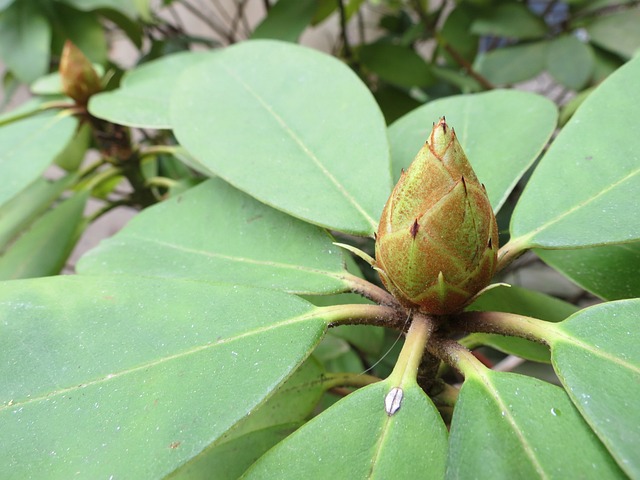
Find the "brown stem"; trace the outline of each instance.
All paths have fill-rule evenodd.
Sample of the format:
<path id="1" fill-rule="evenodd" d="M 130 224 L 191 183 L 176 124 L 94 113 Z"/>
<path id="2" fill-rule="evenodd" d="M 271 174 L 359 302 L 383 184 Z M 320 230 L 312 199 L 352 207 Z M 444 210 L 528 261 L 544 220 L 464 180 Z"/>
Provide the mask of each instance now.
<path id="1" fill-rule="evenodd" d="M 471 64 L 453 47 L 438 34 L 436 38 L 438 42 L 445 50 L 467 73 L 470 76 L 474 79 L 484 88 L 488 90 L 495 89 L 495 86 L 486 78 L 474 70 Z"/>
<path id="2" fill-rule="evenodd" d="M 450 330 L 454 331 L 490 333 L 508 336 L 516 336 L 544 344 L 549 344 L 549 342 L 554 335 L 555 327 L 553 323 L 526 316 L 503 312 L 466 312 L 458 315 L 449 325 Z"/>
<path id="3" fill-rule="evenodd" d="M 406 317 L 403 313 L 392 307 L 377 305 L 350 304 L 346 305 L 337 305 L 326 307 L 321 307 L 320 315 L 327 320 L 329 327 L 341 325 L 372 325 L 385 327 L 403 331 L 406 324 Z"/>
<path id="4" fill-rule="evenodd" d="M 346 272 L 342 277 L 348 284 L 351 291 L 371 300 L 378 304 L 392 307 L 405 311 L 396 298 L 387 291 L 376 285 L 368 281 Z"/>

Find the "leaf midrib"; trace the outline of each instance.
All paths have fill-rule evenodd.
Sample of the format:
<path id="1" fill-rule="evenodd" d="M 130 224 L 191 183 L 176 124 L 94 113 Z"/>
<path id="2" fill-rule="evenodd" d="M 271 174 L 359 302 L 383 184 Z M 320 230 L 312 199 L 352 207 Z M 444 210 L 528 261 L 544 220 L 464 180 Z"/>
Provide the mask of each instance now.
<path id="1" fill-rule="evenodd" d="M 284 263 L 266 260 L 261 260 L 225 254 L 192 248 L 156 239 L 128 233 L 125 238 L 128 237 L 140 241 L 158 245 L 164 247 L 174 249 L 181 252 L 213 258 L 225 260 L 232 262 L 243 263 L 254 265 L 299 271 L 310 273 L 318 274 L 342 280 L 344 271 L 335 272 L 313 268 L 301 265 Z"/>
<path id="2" fill-rule="evenodd" d="M 640 168 L 632 171 L 617 181 L 607 186 L 590 197 L 587 198 L 555 217 L 538 227 L 524 234 L 519 235 L 512 240 L 515 241 L 524 239 L 526 243 L 530 243 L 530 245 L 535 246 L 532 242 L 535 238 L 535 236 L 577 211 L 585 207 L 599 198 L 605 195 L 610 191 L 622 184 L 631 179 L 640 172 Z"/>
<path id="3" fill-rule="evenodd" d="M 260 335 L 266 332 L 279 328 L 320 318 L 322 310 L 315 308 L 313 310 L 304 314 L 276 323 L 246 331 L 236 335 L 202 345 L 198 345 L 174 354 L 166 356 L 131 367 L 120 371 L 116 373 L 110 373 L 103 377 L 69 387 L 57 390 L 35 397 L 29 397 L 24 400 L 13 402 L 0 406 L 0 412 L 10 408 L 14 408 L 49 399 L 95 385 L 108 382 L 114 379 L 164 364 L 164 363 L 193 355 L 205 350 L 223 345 L 245 338 L 256 335 Z"/>

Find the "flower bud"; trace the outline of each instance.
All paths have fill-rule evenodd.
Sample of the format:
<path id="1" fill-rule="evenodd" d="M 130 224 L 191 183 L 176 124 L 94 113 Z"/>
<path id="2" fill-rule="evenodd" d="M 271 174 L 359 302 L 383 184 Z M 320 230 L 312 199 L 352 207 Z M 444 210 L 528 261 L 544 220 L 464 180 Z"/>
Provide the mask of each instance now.
<path id="1" fill-rule="evenodd" d="M 64 46 L 61 57 L 59 68 L 62 81 L 62 88 L 64 93 L 81 105 L 86 105 L 90 96 L 102 90 L 100 79 L 92 64 L 82 51 L 67 39 Z"/>
<path id="2" fill-rule="evenodd" d="M 480 184 L 453 131 L 442 118 L 434 127 L 427 142 L 419 152 L 411 165 L 401 176 L 384 208 L 377 233 L 375 266 L 385 287 L 404 305 L 434 315 L 449 314 L 459 311 L 482 289 L 488 285 L 495 271 L 498 246 L 498 233 L 496 221 L 484 186 Z"/>

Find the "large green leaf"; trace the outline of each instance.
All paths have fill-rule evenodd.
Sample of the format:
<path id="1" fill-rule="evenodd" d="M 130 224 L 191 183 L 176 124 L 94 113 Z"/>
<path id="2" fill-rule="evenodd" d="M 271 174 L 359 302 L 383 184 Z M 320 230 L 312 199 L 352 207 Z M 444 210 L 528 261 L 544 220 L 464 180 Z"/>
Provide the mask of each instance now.
<path id="1" fill-rule="evenodd" d="M 594 59 L 591 50 L 588 46 L 573 35 L 561 35 L 551 42 L 548 49 L 547 66 L 549 72 L 554 79 L 561 84 L 573 90 L 579 90 L 583 88 L 591 77 L 594 69 Z"/>
<path id="2" fill-rule="evenodd" d="M 431 102 L 411 112 L 392 124 L 389 128 L 394 176 L 399 179 L 401 168 L 407 168 L 429 135 L 432 124 L 440 117 L 446 116 L 447 121 L 455 130 L 459 140 L 481 182 L 485 184 L 492 205 L 495 211 L 499 210 L 514 186 L 540 153 L 553 132 L 557 119 L 557 110 L 551 102 L 540 96 L 519 91 L 499 90 L 480 94 L 454 96 Z"/>
<path id="3" fill-rule="evenodd" d="M 361 64 L 384 81 L 406 88 L 429 86 L 436 81 L 430 67 L 421 56 L 409 47 L 381 41 L 361 47 L 358 51 L 358 59 Z"/>
<path id="4" fill-rule="evenodd" d="M 586 27 L 590 40 L 601 47 L 629 59 L 640 49 L 640 28 L 637 27 L 640 23 L 640 10 L 636 9 L 629 9 L 603 16 L 598 16 Z"/>
<path id="5" fill-rule="evenodd" d="M 192 460 L 174 472 L 168 478 L 181 479 L 237 480 L 244 471 L 270 448 L 289 434 L 303 422 L 312 412 L 324 391 L 322 379 L 324 371 L 318 361 L 311 356 L 267 401 L 238 424 L 230 431 Z"/>
<path id="6" fill-rule="evenodd" d="M 537 250 L 536 252 L 545 262 L 571 279 L 583 288 L 607 300 L 614 300 L 640 297 L 640 246 L 639 242 L 601 246 L 572 250 Z"/>
<path id="7" fill-rule="evenodd" d="M 372 235 L 391 188 L 387 140 L 384 119 L 370 92 L 349 68 L 334 58 L 310 49 L 282 42 L 263 40 L 237 44 L 187 70 L 178 83 L 171 105 L 171 119 L 178 142 L 214 172 L 237 187 L 269 205 L 316 224 L 353 234 Z"/>
<path id="8" fill-rule="evenodd" d="M 558 376 L 584 417 L 614 456 L 621 467 L 633 478 L 640 478 L 640 457 L 637 452 L 640 439 L 640 351 L 638 347 L 638 325 L 640 306 L 640 298 L 601 304 L 581 311 L 556 326 L 556 334 L 551 338 L 552 360 Z"/>
<path id="9" fill-rule="evenodd" d="M 325 478 L 383 479 L 421 478 L 429 471 L 429 478 L 443 478 L 447 445 L 446 430 L 438 412 L 423 391 L 414 383 L 404 390 L 400 409 L 392 416 L 386 414 L 384 400 L 391 387 L 387 381 L 365 387 L 346 397 L 298 430 L 263 456 L 247 473 L 244 478 L 276 479 Z"/>
<path id="10" fill-rule="evenodd" d="M 136 274 L 148 276 L 175 277 L 267 287 L 299 293 L 331 293 L 347 290 L 347 285 L 341 278 L 344 274 L 342 250 L 332 244 L 332 238 L 322 230 L 262 204 L 219 179 L 213 179 L 176 197 L 143 211 L 115 236 L 105 241 L 78 261 L 77 272 L 85 274 Z"/>
<path id="11" fill-rule="evenodd" d="M 478 56 L 476 62 L 476 70 L 484 76 L 491 82 L 497 85 L 513 84 L 531 79 L 543 71 L 546 67 L 547 53 L 549 43 L 545 41 L 506 47 L 496 49 Z"/>
<path id="12" fill-rule="evenodd" d="M 633 241 L 640 238 L 640 223 L 637 218 L 640 183 L 640 160 L 637 153 L 640 148 L 640 137 L 633 134 L 635 126 L 640 123 L 640 109 L 635 107 L 640 101 L 640 57 L 626 64 L 607 79 L 586 99 L 552 144 L 534 172 L 514 210 L 511 223 L 511 240 L 522 248 L 533 246 L 548 248 L 566 248 Z"/>
<path id="13" fill-rule="evenodd" d="M 539 38 L 545 35 L 547 30 L 544 20 L 536 15 L 523 3 L 505 3 L 496 7 L 488 8 L 475 19 L 471 26 L 471 32 L 477 35 L 486 36 L 495 36 L 522 39 L 526 39 Z"/>
<path id="14" fill-rule="evenodd" d="M 537 379 L 510 373 L 485 370 L 480 374 L 466 378 L 460 391 L 451 426 L 451 431 L 447 478 L 480 479 L 511 478 L 589 478 L 597 479 L 624 478 L 616 464 L 596 436 L 582 418 L 562 389 Z"/>
<path id="15" fill-rule="evenodd" d="M 318 2 L 317 0 L 280 0 L 270 8 L 265 19 L 255 28 L 251 36 L 252 39 L 274 39 L 292 42 L 297 42 L 300 36 L 312 20 L 316 11 Z"/>
<path id="16" fill-rule="evenodd" d="M 74 118 L 64 113 L 58 113 L 50 111 L 0 127 L 0 183 L 0 206 L 12 198 L 40 176 L 63 149 L 73 136 L 77 122 Z"/>
<path id="17" fill-rule="evenodd" d="M 16 77 L 22 82 L 29 83 L 46 73 L 48 68 L 51 36 L 51 28 L 46 18 L 41 12 L 37 3 L 23 0 L 15 2 L 0 14 L 0 57 Z"/>
<path id="18" fill-rule="evenodd" d="M 70 276 L 7 282 L 0 288 L 0 395 L 1 451 L 0 478 L 35 478 L 46 472 L 47 478 L 158 478 L 171 472 L 211 444 L 251 412 L 300 364 L 319 340 L 327 325 L 317 308 L 299 298 L 271 290 L 188 281 L 131 277 L 92 277 Z"/>
<path id="19" fill-rule="evenodd" d="M 98 94 L 91 97 L 88 107 L 91 114 L 99 118 L 122 125 L 146 128 L 166 129 L 171 128 L 169 113 L 169 105 L 172 91 L 180 75 L 190 66 L 198 63 L 214 54 L 210 52 L 183 52 L 167 56 L 140 66 L 130 71 L 123 77 L 121 88 L 111 91 Z"/>
<path id="20" fill-rule="evenodd" d="M 89 195 L 89 191 L 82 191 L 74 195 L 43 215 L 34 222 L 29 229 L 6 249 L 0 257 L 0 279 L 4 280 L 55 275 L 61 271 L 80 235 L 85 224 L 83 217 L 84 209 Z"/>
<path id="21" fill-rule="evenodd" d="M 0 207 L 0 252 L 4 251 L 8 244 L 12 241 L 29 225 L 41 214 L 47 210 L 53 202 L 66 188 L 70 182 L 70 177 L 64 177 L 54 182 L 48 181 L 40 177 L 17 195 L 10 201 Z"/>
<path id="22" fill-rule="evenodd" d="M 563 320 L 578 310 L 576 306 L 547 295 L 515 286 L 507 287 L 500 286 L 488 290 L 469 306 L 467 310 L 474 311 L 495 311 L 511 313 L 537 318 L 548 321 L 557 322 Z M 550 353 L 547 346 L 523 338 L 483 333 L 474 333 L 465 338 L 465 346 L 487 345 L 507 353 L 538 362 L 550 363 Z"/>

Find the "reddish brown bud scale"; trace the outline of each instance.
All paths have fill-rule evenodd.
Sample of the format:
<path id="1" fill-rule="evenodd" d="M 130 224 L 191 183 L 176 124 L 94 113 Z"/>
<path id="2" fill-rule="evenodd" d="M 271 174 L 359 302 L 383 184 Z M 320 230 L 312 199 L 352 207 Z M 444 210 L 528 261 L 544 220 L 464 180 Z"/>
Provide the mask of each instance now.
<path id="1" fill-rule="evenodd" d="M 495 271 L 497 257 L 498 235 L 496 221 L 484 187 L 480 184 L 457 139 L 454 130 L 448 127 L 443 118 L 435 125 L 427 142 L 418 153 L 411 166 L 402 174 L 383 211 L 376 237 L 376 267 L 385 286 L 403 304 L 430 314 L 448 314 L 461 310 L 475 294 L 489 283 Z"/>
<path id="2" fill-rule="evenodd" d="M 82 51 L 71 42 L 68 39 L 65 43 L 62 53 L 59 67 L 59 71 L 61 76 L 63 92 L 75 101 L 78 105 L 86 105 L 90 97 L 94 94 L 102 90 L 100 79 L 92 64 Z"/>

